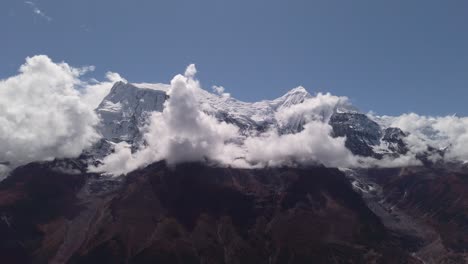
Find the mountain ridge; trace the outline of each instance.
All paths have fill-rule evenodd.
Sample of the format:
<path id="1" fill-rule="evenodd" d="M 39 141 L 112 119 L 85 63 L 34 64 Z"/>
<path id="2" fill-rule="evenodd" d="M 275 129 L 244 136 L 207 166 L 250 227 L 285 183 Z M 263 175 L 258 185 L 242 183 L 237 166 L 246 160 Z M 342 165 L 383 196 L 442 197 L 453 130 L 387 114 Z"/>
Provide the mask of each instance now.
<path id="1" fill-rule="evenodd" d="M 290 116 L 283 118 L 278 114 L 282 111 L 303 105 L 305 101 L 314 97 L 303 87 L 298 87 L 289 91 L 284 95 L 276 99 L 249 103 L 238 100 L 229 96 L 217 95 L 201 89 L 194 93 L 202 111 L 213 116 L 220 121 L 232 124 L 240 129 L 240 133 L 245 135 L 258 134 L 272 129 L 276 130 L 281 134 L 292 134 L 300 132 L 308 121 L 305 115 Z M 168 86 L 160 84 L 144 84 L 136 85 L 129 83 L 117 82 L 96 110 L 102 121 L 99 129 L 104 139 L 115 143 L 126 141 L 134 145 L 141 142 L 142 138 L 141 130 L 148 122 L 149 115 L 153 112 L 162 112 L 164 108 L 164 103 L 169 97 L 167 93 Z M 354 107 L 347 103 L 338 103 L 335 108 L 328 122 L 333 129 L 333 137 L 346 137 L 346 147 L 355 155 L 380 159 L 385 156 L 396 157 L 406 153 L 408 148 L 405 142 L 406 134 L 398 128 L 388 127 L 383 127 L 381 122 L 376 122 L 371 116 L 361 113 Z M 146 100 L 142 107 L 141 100 Z"/>

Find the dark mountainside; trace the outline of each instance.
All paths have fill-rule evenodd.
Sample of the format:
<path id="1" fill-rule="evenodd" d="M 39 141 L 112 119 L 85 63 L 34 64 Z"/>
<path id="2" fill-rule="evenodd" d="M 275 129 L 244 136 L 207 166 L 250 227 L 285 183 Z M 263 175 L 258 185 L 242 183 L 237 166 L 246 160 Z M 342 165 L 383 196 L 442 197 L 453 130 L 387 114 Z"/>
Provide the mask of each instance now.
<path id="1" fill-rule="evenodd" d="M 339 170 L 320 167 L 296 169 L 289 168 L 249 170 L 225 168 L 215 168 L 200 164 L 183 164 L 172 169 L 167 167 L 163 161 L 131 173 L 118 184 L 91 174 L 66 174 L 55 169 L 49 164 L 31 164 L 18 169 L 10 177 L 0 184 L 0 257 L 6 263 L 312 263 L 419 263 L 406 249 L 406 240 L 384 226 L 381 221 L 367 206 L 359 194 L 354 191 L 348 179 Z M 81 169 L 78 162 L 75 169 Z"/>
<path id="2" fill-rule="evenodd" d="M 468 170 L 454 165 L 443 168 L 433 168 L 421 167 L 382 171 L 369 171 L 368 177 L 382 186 L 382 192 L 385 198 L 383 204 L 390 208 L 390 212 L 400 210 L 412 218 L 417 219 L 426 230 L 426 243 L 422 243 L 423 247 L 418 249 L 419 253 L 430 263 L 468 263 Z"/>

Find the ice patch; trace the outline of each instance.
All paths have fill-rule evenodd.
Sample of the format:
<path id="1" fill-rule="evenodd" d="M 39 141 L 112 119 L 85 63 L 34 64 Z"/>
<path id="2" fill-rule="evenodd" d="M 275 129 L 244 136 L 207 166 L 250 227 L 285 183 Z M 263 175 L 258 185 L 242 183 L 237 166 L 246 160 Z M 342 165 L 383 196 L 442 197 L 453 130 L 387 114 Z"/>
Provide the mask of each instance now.
<path id="1" fill-rule="evenodd" d="M 120 112 L 122 108 L 122 106 L 120 102 L 114 103 L 109 101 L 105 101 L 103 105 L 100 109 L 101 111 L 114 112 Z"/>

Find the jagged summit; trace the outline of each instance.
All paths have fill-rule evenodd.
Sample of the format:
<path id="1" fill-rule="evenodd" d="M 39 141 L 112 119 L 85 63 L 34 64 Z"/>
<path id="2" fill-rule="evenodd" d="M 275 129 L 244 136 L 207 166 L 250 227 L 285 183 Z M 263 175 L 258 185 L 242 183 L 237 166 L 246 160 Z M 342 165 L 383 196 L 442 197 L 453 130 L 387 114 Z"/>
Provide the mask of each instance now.
<path id="1" fill-rule="evenodd" d="M 304 87 L 300 86 L 297 87 L 290 90 L 282 96 L 277 99 L 284 99 L 286 100 L 288 98 L 298 98 L 296 99 L 302 98 L 306 98 L 311 97 L 311 95 Z"/>
<path id="2" fill-rule="evenodd" d="M 101 118 L 101 124 L 99 128 L 101 133 L 105 139 L 116 142 L 121 141 L 134 141 L 139 138 L 139 128 L 143 126 L 147 118 L 148 114 L 154 111 L 163 111 L 163 104 L 166 99 L 166 92 L 152 88 L 140 87 L 130 83 L 116 82 L 110 92 L 101 103 L 96 110 Z"/>
<path id="3" fill-rule="evenodd" d="M 281 107 L 289 107 L 293 105 L 299 104 L 303 102 L 307 99 L 312 97 L 312 96 L 304 87 L 300 86 L 295 88 L 294 88 L 289 91 L 284 95 L 274 100 L 270 101 L 270 103 L 278 108 Z"/>

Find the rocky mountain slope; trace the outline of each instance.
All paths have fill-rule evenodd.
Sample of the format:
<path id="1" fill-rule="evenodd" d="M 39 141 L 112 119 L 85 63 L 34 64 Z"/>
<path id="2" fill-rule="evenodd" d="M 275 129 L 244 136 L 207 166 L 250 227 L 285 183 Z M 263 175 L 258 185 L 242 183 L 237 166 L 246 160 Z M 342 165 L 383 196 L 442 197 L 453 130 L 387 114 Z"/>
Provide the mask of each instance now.
<path id="1" fill-rule="evenodd" d="M 163 161 L 132 173 L 112 188 L 98 181 L 99 176 L 90 174 L 69 174 L 52 168 L 59 165 L 31 164 L 16 170 L 13 175 L 0 185 L 0 210 L 2 217 L 0 224 L 0 256 L 8 263 L 239 263 L 370 263 L 419 263 L 404 249 L 404 242 L 386 229 L 377 216 L 368 209 L 359 194 L 355 192 L 343 173 L 335 169 L 320 168 L 243 170 L 215 168 L 200 164 L 184 164 L 171 169 Z"/>
<path id="2" fill-rule="evenodd" d="M 121 82 L 117 82 L 112 88 L 110 92 L 101 103 L 96 110 L 101 118 L 100 131 L 104 138 L 114 142 L 125 141 L 134 141 L 139 139 L 139 128 L 144 125 L 149 114 L 154 111 L 162 111 L 164 103 L 167 97 L 165 91 L 156 89 L 153 87 L 149 88 L 145 87 L 139 87 L 134 85 Z M 164 90 L 164 85 L 159 88 Z"/>
<path id="3" fill-rule="evenodd" d="M 349 170 L 345 172 L 356 190 L 362 195 L 368 206 L 382 221 L 385 226 L 409 241 L 407 248 L 418 259 L 423 263 L 468 263 L 467 244 L 468 235 L 467 231 L 468 185 L 468 167 L 454 164 L 439 166 L 410 167 L 387 169 Z"/>

